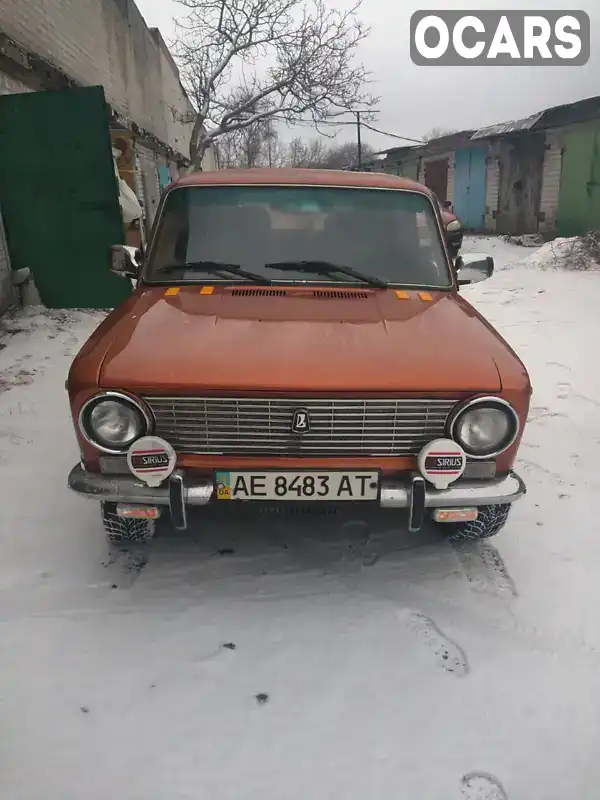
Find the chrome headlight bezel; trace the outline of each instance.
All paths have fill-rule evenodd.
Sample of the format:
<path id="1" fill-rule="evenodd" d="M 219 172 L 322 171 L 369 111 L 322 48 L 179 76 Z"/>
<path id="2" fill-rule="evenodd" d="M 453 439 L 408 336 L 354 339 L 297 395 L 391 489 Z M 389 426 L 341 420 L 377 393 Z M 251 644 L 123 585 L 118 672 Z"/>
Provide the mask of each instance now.
<path id="1" fill-rule="evenodd" d="M 446 231 L 450 233 L 454 233 L 458 232 L 462 230 L 462 225 L 460 220 L 456 219 L 447 224 Z"/>
<path id="2" fill-rule="evenodd" d="M 153 427 L 153 420 L 151 414 L 140 400 L 124 393 L 115 391 L 105 391 L 94 395 L 83 404 L 78 415 L 78 427 L 84 439 L 100 452 L 111 455 L 124 455 L 134 441 L 141 437 L 152 433 Z M 97 440 L 89 425 L 90 414 L 97 405 L 108 400 L 120 403 L 134 410 L 140 417 L 142 423 L 139 435 L 121 447 L 110 447 Z"/>
<path id="3" fill-rule="evenodd" d="M 520 423 L 518 415 L 510 403 L 500 398 L 492 396 L 486 396 L 473 399 L 458 405 L 451 414 L 448 420 L 447 427 L 448 436 L 461 446 L 469 459 L 474 460 L 488 460 L 496 458 L 510 448 L 518 437 L 520 430 Z M 493 451 L 482 453 L 473 452 L 457 435 L 458 426 L 464 416 L 480 407 L 498 409 L 504 413 L 509 423 L 508 433 L 497 445 Z"/>

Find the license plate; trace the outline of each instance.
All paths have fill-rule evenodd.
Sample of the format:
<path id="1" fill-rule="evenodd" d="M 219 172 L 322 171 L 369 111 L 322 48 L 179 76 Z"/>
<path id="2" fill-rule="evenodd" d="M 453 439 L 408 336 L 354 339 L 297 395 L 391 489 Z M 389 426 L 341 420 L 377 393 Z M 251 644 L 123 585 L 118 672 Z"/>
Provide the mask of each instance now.
<path id="1" fill-rule="evenodd" d="M 378 500 L 379 484 L 379 475 L 378 471 L 352 472 L 339 471 L 331 472 L 254 472 L 243 471 L 239 472 L 216 472 L 217 500 L 294 501 L 374 501 Z"/>

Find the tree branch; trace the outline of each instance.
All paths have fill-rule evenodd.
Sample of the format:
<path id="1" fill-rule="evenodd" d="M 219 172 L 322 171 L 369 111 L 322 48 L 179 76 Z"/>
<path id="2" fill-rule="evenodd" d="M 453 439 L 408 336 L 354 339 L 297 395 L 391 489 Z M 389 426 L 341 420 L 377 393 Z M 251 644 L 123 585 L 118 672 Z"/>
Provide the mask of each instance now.
<path id="1" fill-rule="evenodd" d="M 329 0 L 176 0 L 186 13 L 177 23 L 178 36 L 174 53 L 179 64 L 183 83 L 191 98 L 196 114 L 191 137 L 190 156 L 197 167 L 208 144 L 224 136 L 251 129 L 267 120 L 281 120 L 291 124 L 308 116 L 314 126 L 358 107 L 367 114 L 378 101 L 365 91 L 370 75 L 356 59 L 357 48 L 370 32 L 359 19 L 361 0 L 346 9 L 328 7 Z"/>

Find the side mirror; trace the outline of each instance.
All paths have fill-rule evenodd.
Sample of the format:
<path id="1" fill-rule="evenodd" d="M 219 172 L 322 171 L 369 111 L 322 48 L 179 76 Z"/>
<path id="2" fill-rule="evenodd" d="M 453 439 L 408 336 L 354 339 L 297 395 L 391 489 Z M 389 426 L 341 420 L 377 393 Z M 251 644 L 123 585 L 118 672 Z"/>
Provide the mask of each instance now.
<path id="1" fill-rule="evenodd" d="M 464 254 L 458 257 L 455 262 L 455 266 L 457 273 L 457 281 L 459 286 L 480 282 L 485 280 L 492 276 L 494 269 L 494 263 L 492 257 L 482 254 Z"/>
<path id="2" fill-rule="evenodd" d="M 141 249 L 124 245 L 115 245 L 110 248 L 110 271 L 114 274 L 124 278 L 137 279 L 142 263 L 142 254 Z"/>

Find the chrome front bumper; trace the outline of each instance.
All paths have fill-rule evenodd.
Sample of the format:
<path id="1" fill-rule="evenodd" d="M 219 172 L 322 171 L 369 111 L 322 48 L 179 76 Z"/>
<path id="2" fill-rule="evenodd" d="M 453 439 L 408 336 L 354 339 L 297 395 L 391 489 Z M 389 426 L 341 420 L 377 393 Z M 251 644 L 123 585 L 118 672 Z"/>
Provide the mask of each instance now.
<path id="1" fill-rule="evenodd" d="M 213 480 L 209 478 L 189 478 L 183 470 L 176 470 L 168 481 L 156 488 L 151 488 L 133 476 L 115 475 L 88 472 L 79 464 L 72 469 L 68 479 L 69 487 L 82 496 L 102 501 L 139 505 L 166 505 L 170 507 L 177 528 L 186 527 L 185 506 L 203 506 L 210 502 L 215 492 Z M 501 478 L 474 481 L 460 480 L 445 490 L 438 490 L 417 476 L 403 480 L 384 479 L 380 493 L 380 506 L 384 508 L 409 508 L 411 521 L 408 526 L 413 530 L 418 530 L 425 509 L 444 508 L 473 507 L 513 503 L 525 494 L 526 488 L 520 477 L 512 472 Z"/>

